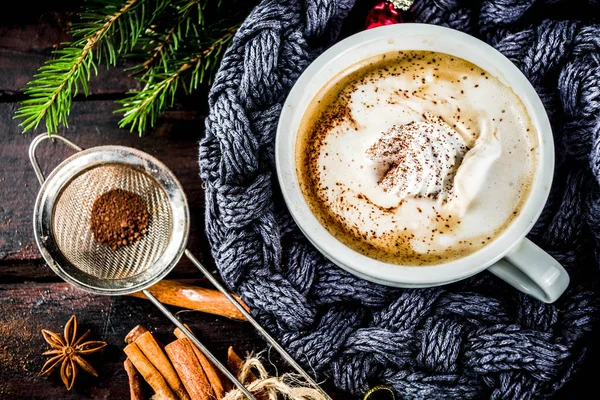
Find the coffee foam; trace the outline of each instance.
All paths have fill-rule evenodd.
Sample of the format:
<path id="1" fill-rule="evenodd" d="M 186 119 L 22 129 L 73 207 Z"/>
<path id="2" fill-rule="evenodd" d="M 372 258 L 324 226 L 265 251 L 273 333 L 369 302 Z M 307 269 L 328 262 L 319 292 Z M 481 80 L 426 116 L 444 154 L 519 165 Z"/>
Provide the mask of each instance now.
<path id="1" fill-rule="evenodd" d="M 528 194 L 537 161 L 537 137 L 522 102 L 509 88 L 476 66 L 458 58 L 431 52 L 402 52 L 378 57 L 352 67 L 335 79 L 317 95 L 303 118 L 296 147 L 297 169 L 301 188 L 312 210 L 324 226 L 342 242 L 373 258 L 404 265 L 426 265 L 446 262 L 472 253 L 493 240 L 514 219 Z M 371 151 L 386 133 L 403 126 L 427 128 L 437 117 L 449 146 L 437 143 L 431 149 L 437 155 L 443 151 L 460 163 L 458 169 L 451 163 L 442 166 L 442 182 L 422 176 L 424 184 L 413 190 L 391 190 L 382 184 L 389 175 L 391 160 L 383 160 Z M 456 150 L 463 145 L 470 150 L 466 154 Z"/>

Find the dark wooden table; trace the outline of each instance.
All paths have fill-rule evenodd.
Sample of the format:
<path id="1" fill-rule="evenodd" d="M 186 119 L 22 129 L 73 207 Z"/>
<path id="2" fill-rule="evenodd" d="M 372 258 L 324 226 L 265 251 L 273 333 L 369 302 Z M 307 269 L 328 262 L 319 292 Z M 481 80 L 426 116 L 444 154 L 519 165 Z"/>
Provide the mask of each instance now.
<path id="1" fill-rule="evenodd" d="M 41 129 L 23 134 L 13 116 L 23 95 L 20 90 L 49 56 L 54 45 L 70 39 L 66 32 L 67 25 L 81 1 L 64 1 L 58 5 L 47 5 L 39 8 L 16 5 L 17 12 L 5 13 L 0 18 L 0 399 L 20 398 L 37 399 L 107 398 L 116 399 L 128 398 L 129 389 L 122 363 L 125 357 L 123 351 L 125 334 L 138 323 L 144 325 L 165 343 L 174 339 L 172 324 L 147 300 L 128 297 L 107 297 L 91 295 L 62 282 L 43 262 L 35 244 L 32 229 L 32 213 L 39 185 L 28 159 L 28 145 Z M 188 197 L 192 219 L 189 247 L 206 266 L 215 270 L 203 231 L 204 198 L 197 160 L 198 142 L 202 136 L 206 109 L 206 86 L 193 97 L 185 99 L 162 117 L 156 128 L 141 137 L 117 127 L 119 116 L 112 113 L 117 107 L 114 100 L 123 97 L 125 91 L 137 87 L 137 83 L 118 68 L 108 71 L 101 68 L 98 77 L 92 80 L 90 97 L 76 99 L 65 135 L 84 148 L 109 144 L 127 145 L 145 151 L 163 161 L 181 181 Z M 97 379 L 82 373 L 72 391 L 68 394 L 57 374 L 51 377 L 36 376 L 47 358 L 40 354 L 48 348 L 39 330 L 44 329 L 59 331 L 72 314 L 77 315 L 82 329 L 91 329 L 94 338 L 106 341 L 108 345 L 103 353 L 88 358 L 100 373 Z M 248 324 L 206 314 L 171 307 L 179 315 L 219 358 L 224 359 L 228 346 L 232 345 L 240 353 L 265 350 L 266 345 Z M 47 141 L 39 146 L 39 157 L 44 171 L 49 171 L 72 152 L 60 144 Z M 182 260 L 168 278 L 181 280 L 201 286 L 209 286 L 191 264 Z"/>
<path id="2" fill-rule="evenodd" d="M 106 297 L 91 295 L 62 282 L 44 263 L 36 247 L 32 230 L 32 213 L 39 186 L 27 156 L 29 142 L 43 130 L 22 134 L 14 115 L 22 96 L 21 89 L 49 56 L 55 45 L 69 39 L 66 28 L 80 2 L 73 0 L 36 8 L 23 1 L 11 4 L 17 11 L 5 12 L 0 16 L 0 399 L 24 398 L 31 399 L 128 398 L 127 378 L 122 366 L 125 334 L 138 323 L 148 327 L 163 343 L 172 340 L 172 326 L 162 314 L 146 300 L 129 297 Z M 165 113 L 156 127 L 141 138 L 117 127 L 119 116 L 112 113 L 117 107 L 114 100 L 124 97 L 125 91 L 137 87 L 135 82 L 118 68 L 107 71 L 101 67 L 99 76 L 91 81 L 89 98 L 77 97 L 72 110 L 67 136 L 84 148 L 100 145 L 115 144 L 130 146 L 148 152 L 164 162 L 179 178 L 189 199 L 192 219 L 189 247 L 202 262 L 213 271 L 214 266 L 203 230 L 204 222 L 204 198 L 197 162 L 197 145 L 203 133 L 203 118 L 206 113 L 206 86 L 191 98 L 182 98 L 173 109 Z M 82 373 L 71 393 L 66 391 L 58 376 L 41 377 L 37 375 L 46 359 L 41 354 L 47 347 L 40 332 L 43 328 L 59 332 L 72 314 L 77 316 L 83 329 L 91 329 L 95 338 L 104 340 L 109 344 L 103 353 L 89 357 L 100 373 L 97 379 Z M 197 312 L 173 308 L 179 315 L 219 358 L 224 359 L 228 346 L 233 345 L 240 353 L 266 350 L 265 344 L 249 325 Z M 592 360 L 576 378 L 560 392 L 557 398 L 574 398 L 592 388 Z M 49 171 L 72 152 L 63 146 L 47 142 L 40 146 L 39 157 L 44 170 Z M 183 260 L 167 278 L 181 280 L 202 286 L 208 286 L 189 262 Z M 282 365 L 276 356 L 272 355 L 273 362 Z"/>

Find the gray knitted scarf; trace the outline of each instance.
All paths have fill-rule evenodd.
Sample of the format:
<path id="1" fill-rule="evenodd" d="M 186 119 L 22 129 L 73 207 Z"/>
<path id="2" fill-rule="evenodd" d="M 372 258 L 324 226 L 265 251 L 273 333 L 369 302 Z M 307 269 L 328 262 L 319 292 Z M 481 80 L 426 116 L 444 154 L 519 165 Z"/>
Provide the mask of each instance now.
<path id="1" fill-rule="evenodd" d="M 501 51 L 523 71 L 541 96 L 552 122 L 557 151 L 555 180 L 547 206 L 529 237 L 563 264 L 572 277 L 570 288 L 554 305 L 544 304 L 503 284 L 486 272 L 447 287 L 414 290 L 396 289 L 364 281 L 333 265 L 309 244 L 295 225 L 284 204 L 278 188 L 274 164 L 274 139 L 281 107 L 292 85 L 310 62 L 337 39 L 344 20 L 354 5 L 354 0 L 265 0 L 253 10 L 237 33 L 223 60 L 209 96 L 210 113 L 206 121 L 206 136 L 200 144 L 200 174 L 206 185 L 206 230 L 218 268 L 225 282 L 247 302 L 260 322 L 304 365 L 351 398 L 361 396 L 374 385 L 388 385 L 403 399 L 459 398 L 528 399 L 549 397 L 571 377 L 586 356 L 598 303 L 595 292 L 600 255 L 600 27 L 594 19 L 600 14 L 597 2 L 570 0 L 416 0 L 410 15 L 414 21 L 448 26 L 475 35 Z"/>

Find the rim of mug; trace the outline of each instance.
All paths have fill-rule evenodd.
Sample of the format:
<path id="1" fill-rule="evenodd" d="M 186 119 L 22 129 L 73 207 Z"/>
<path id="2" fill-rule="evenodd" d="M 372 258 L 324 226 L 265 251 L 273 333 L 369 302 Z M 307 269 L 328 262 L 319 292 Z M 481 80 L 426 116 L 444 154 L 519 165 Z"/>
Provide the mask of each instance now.
<path id="1" fill-rule="evenodd" d="M 530 82 L 510 60 L 497 50 L 474 36 L 453 29 L 435 25 L 416 23 L 404 23 L 379 27 L 354 34 L 332 46 L 313 61 L 300 76 L 292 88 L 282 108 L 276 133 L 275 154 L 277 176 L 285 202 L 295 222 L 306 237 L 322 254 L 340 267 L 364 279 L 391 286 L 408 287 L 436 286 L 461 280 L 482 271 L 504 256 L 525 237 L 538 219 L 547 200 L 551 188 L 554 170 L 554 143 L 549 119 L 541 100 Z M 295 158 L 295 147 L 298 128 L 306 107 L 327 81 L 357 62 L 378 54 L 403 50 L 428 50 L 449 54 L 470 61 L 495 77 L 512 89 L 524 105 L 538 136 L 538 163 L 529 194 L 519 214 L 499 236 L 482 248 L 464 257 L 444 263 L 426 266 L 408 266 L 383 262 L 362 254 L 342 243 L 323 226 L 312 212 L 301 190 L 296 173 Z"/>

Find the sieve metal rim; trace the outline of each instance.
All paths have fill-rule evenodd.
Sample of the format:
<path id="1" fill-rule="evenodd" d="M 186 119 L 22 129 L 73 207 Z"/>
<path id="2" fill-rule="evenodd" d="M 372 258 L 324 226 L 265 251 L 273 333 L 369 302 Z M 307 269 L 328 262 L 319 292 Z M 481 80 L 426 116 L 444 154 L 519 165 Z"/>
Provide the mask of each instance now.
<path id="1" fill-rule="evenodd" d="M 61 278 L 79 288 L 95 294 L 112 295 L 124 295 L 143 290 L 161 280 L 173 269 L 184 253 L 188 239 L 189 227 L 189 209 L 186 196 L 180 183 L 168 167 L 151 155 L 136 149 L 123 146 L 109 145 L 95 147 L 79 151 L 61 162 L 48 176 L 43 183 L 37 196 L 34 208 L 33 220 L 35 240 L 42 256 L 50 268 Z M 82 173 L 93 168 L 109 164 L 125 165 L 144 172 L 158 182 L 167 196 L 171 208 L 173 225 L 169 242 L 166 249 L 156 262 L 147 271 L 135 276 L 118 280 L 112 288 L 99 287 L 93 283 L 100 280 L 87 274 L 69 272 L 77 269 L 64 257 L 53 236 L 52 220 L 55 203 L 68 184 Z"/>

